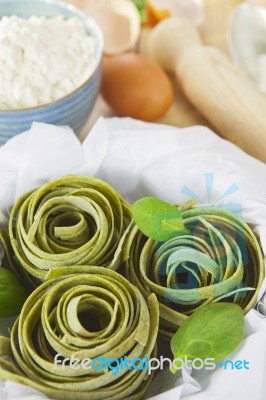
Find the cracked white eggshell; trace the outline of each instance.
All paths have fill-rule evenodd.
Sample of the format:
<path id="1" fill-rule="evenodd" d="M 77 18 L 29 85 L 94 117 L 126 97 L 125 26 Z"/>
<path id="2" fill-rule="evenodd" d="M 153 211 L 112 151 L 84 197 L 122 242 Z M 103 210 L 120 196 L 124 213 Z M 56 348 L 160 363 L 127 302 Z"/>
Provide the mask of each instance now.
<path id="1" fill-rule="evenodd" d="M 261 91 L 266 92 L 266 71 L 265 67 L 266 47 L 266 8 L 264 7 L 249 3 L 243 3 L 234 9 L 230 17 L 228 31 L 228 41 L 231 54 L 236 65 L 254 81 Z"/>

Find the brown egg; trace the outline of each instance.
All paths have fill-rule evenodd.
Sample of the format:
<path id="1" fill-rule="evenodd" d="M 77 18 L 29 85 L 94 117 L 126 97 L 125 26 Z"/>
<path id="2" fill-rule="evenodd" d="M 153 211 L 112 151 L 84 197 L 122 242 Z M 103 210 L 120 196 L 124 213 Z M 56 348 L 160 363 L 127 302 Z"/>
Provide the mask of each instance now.
<path id="1" fill-rule="evenodd" d="M 173 99 L 173 90 L 170 82 L 167 76 L 160 67 L 149 59 L 135 53 L 126 53 L 110 57 L 105 57 L 104 61 L 102 86 L 101 90 L 103 97 L 112 109 L 120 116 L 127 116 L 148 121 L 156 120 L 164 114 L 172 103 Z"/>

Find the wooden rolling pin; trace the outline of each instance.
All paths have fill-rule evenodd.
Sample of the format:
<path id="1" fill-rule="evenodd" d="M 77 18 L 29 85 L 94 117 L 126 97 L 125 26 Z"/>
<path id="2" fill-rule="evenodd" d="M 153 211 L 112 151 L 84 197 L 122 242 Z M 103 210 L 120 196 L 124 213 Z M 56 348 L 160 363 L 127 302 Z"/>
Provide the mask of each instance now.
<path id="1" fill-rule="evenodd" d="M 222 51 L 217 48 L 203 45 L 197 30 L 188 21 L 174 17 L 163 21 L 155 27 L 149 38 L 148 49 L 150 56 L 164 68 L 175 73 L 188 99 L 223 137 L 231 141 L 248 153 L 266 163 L 266 96 L 259 92 L 254 84 L 232 64 Z"/>

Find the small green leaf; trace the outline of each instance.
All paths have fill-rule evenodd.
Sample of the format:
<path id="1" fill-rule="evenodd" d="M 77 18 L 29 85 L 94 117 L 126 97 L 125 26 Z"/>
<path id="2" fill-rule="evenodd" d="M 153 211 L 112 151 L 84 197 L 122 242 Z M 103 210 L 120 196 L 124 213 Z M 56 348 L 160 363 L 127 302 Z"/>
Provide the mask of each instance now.
<path id="1" fill-rule="evenodd" d="M 186 356 L 189 361 L 198 358 L 202 360 L 206 358 L 213 358 L 218 362 L 233 351 L 241 342 L 244 336 L 244 316 L 243 311 L 239 305 L 232 303 L 212 303 L 197 310 L 187 319 L 172 338 L 171 343 L 171 348 L 174 358 L 178 358 L 182 359 Z M 175 373 L 176 369 L 173 368 L 172 372 Z"/>
<path id="2" fill-rule="evenodd" d="M 185 227 L 182 218 L 181 211 L 177 207 L 159 199 L 152 197 L 146 197 L 135 202 L 132 208 L 133 219 L 142 233 L 156 241 L 160 241 L 164 242 L 178 235 L 188 233 L 188 231 Z"/>
<path id="3" fill-rule="evenodd" d="M 146 12 L 146 0 L 130 0 L 134 3 L 138 10 L 141 18 L 141 22 L 144 23 L 146 23 L 146 17 L 147 19 Z"/>
<path id="4" fill-rule="evenodd" d="M 21 285 L 13 273 L 2 267 L 0 267 L 0 318 L 4 318 L 18 315 L 27 297 L 26 291 Z"/>

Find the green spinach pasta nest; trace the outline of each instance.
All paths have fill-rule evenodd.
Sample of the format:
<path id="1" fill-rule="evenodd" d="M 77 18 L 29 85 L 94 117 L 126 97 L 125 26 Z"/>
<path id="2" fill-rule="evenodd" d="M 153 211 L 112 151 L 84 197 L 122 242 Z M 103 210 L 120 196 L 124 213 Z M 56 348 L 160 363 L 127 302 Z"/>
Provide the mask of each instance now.
<path id="1" fill-rule="evenodd" d="M 76 265 L 95 265 L 117 270 L 122 261 L 122 245 L 131 217 L 131 206 L 110 185 L 96 178 L 77 176 L 72 175 L 60 178 L 50 182 L 23 196 L 16 202 L 11 211 L 9 226 L 9 236 L 17 261 L 27 272 L 31 278 L 34 286 L 43 281 L 47 273 L 51 269 L 63 266 Z"/>
<path id="2" fill-rule="evenodd" d="M 246 314 L 256 303 L 259 289 L 264 278 L 264 268 L 263 256 L 259 242 L 250 227 L 242 220 L 235 215 L 225 210 L 218 208 L 193 208 L 182 212 L 182 217 L 185 227 L 188 231 L 180 234 L 165 242 L 157 242 L 143 235 L 136 225 L 126 240 L 127 259 L 125 269 L 126 276 L 133 284 L 137 286 L 145 297 L 155 293 L 159 301 L 160 315 L 160 327 L 159 332 L 165 339 L 170 339 L 180 325 L 197 309 L 211 302 L 227 301 L 239 304 Z"/>
<path id="3" fill-rule="evenodd" d="M 0 378 L 17 382 L 34 388 L 46 394 L 49 398 L 67 400 L 96 400 L 100 399 L 127 400 L 136 400 L 142 398 L 152 378 L 146 368 L 120 368 L 115 374 L 113 369 L 103 368 L 100 359 L 119 360 L 125 356 L 130 360 L 156 356 L 156 343 L 159 320 L 159 310 L 156 295 L 151 295 L 146 302 L 140 291 L 117 272 L 105 268 L 72 266 L 53 270 L 48 275 L 48 280 L 33 291 L 26 301 L 11 331 L 11 338 L 0 337 L 0 355 L 13 357 L 13 362 L 0 357 Z M 91 368 L 84 368 L 83 360 L 88 367 L 88 360 L 91 360 Z M 97 368 L 93 368 L 93 360 L 100 363 Z"/>

